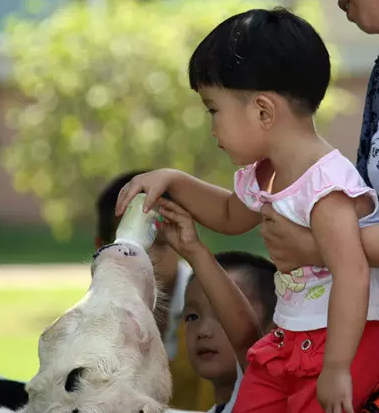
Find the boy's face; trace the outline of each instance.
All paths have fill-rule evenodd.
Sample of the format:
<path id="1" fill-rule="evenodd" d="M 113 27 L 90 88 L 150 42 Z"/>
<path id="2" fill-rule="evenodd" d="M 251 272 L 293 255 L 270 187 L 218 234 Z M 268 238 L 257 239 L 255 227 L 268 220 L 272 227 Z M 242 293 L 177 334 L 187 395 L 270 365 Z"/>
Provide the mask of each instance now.
<path id="1" fill-rule="evenodd" d="M 262 130 L 260 126 L 260 113 L 254 102 L 254 98 L 249 100 L 247 94 L 245 98 L 240 91 L 241 99 L 232 90 L 216 87 L 203 87 L 199 89 L 199 94 L 204 104 L 207 108 L 212 117 L 211 132 L 213 136 L 217 139 L 218 147 L 227 153 L 235 165 L 248 165 L 264 157 L 264 142 Z"/>
<path id="2" fill-rule="evenodd" d="M 341 9 L 345 12 L 348 19 L 352 22 L 356 23 L 359 28 L 363 31 L 369 34 L 379 33 L 379 0 L 338 0 L 338 4 Z"/>
<path id="3" fill-rule="evenodd" d="M 198 278 L 194 277 L 190 282 L 187 288 L 183 314 L 186 330 L 186 343 L 188 356 L 191 364 L 197 374 L 203 378 L 216 382 L 228 384 L 234 382 L 236 378 L 236 361 L 233 349 L 225 333 L 217 319 L 213 311 L 209 302 L 202 289 Z"/>

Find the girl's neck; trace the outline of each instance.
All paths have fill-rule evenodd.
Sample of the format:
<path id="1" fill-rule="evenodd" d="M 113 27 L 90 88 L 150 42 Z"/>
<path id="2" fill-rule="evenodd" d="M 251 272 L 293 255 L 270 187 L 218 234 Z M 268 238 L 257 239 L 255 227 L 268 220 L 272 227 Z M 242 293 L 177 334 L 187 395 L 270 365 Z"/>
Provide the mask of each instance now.
<path id="1" fill-rule="evenodd" d="M 269 141 L 268 157 L 275 172 L 275 180 L 279 185 L 278 190 L 284 189 L 280 186 L 287 186 L 297 180 L 305 171 L 322 157 L 331 151 L 333 147 L 317 134 L 312 119 L 308 118 L 302 122 L 292 123 L 281 128 L 277 132 L 272 130 L 272 136 Z"/>
<path id="2" fill-rule="evenodd" d="M 216 405 L 220 405 L 223 404 L 228 403 L 231 398 L 233 391 L 234 387 L 234 383 L 230 383 L 213 382 L 214 394 L 215 401 Z"/>

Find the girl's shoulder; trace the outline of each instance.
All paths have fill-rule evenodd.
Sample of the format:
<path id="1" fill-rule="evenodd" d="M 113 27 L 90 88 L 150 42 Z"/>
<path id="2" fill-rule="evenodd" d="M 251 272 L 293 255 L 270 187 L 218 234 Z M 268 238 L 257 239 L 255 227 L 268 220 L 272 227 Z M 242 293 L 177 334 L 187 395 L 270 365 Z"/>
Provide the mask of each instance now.
<path id="1" fill-rule="evenodd" d="M 374 190 L 366 185 L 364 181 L 353 164 L 336 149 L 322 158 L 311 167 L 306 172 L 301 178 L 288 188 L 280 193 L 273 196 L 272 200 L 277 202 L 277 208 L 288 212 L 288 218 L 290 215 L 293 221 L 307 227 L 310 227 L 311 212 L 316 203 L 331 193 L 337 191 L 342 192 L 350 198 L 357 198 L 363 195 L 368 196 L 372 201 L 376 210 L 377 206 L 377 196 Z"/>

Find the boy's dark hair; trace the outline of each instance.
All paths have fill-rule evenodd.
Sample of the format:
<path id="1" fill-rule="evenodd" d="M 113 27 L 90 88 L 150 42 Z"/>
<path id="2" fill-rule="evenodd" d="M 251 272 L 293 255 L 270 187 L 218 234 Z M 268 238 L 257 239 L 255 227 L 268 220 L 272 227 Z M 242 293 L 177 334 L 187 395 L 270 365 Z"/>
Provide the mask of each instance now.
<path id="1" fill-rule="evenodd" d="M 274 275 L 277 270 L 276 266 L 266 258 L 246 252 L 238 251 L 227 251 L 218 253 L 214 255 L 216 260 L 225 271 L 229 271 L 233 270 L 238 271 L 241 276 L 240 283 L 243 287 L 243 294 L 251 301 L 257 301 L 262 303 L 263 312 L 261 329 L 265 331 L 272 321 L 277 299 L 275 294 Z M 196 275 L 193 273 L 188 282 L 190 283 Z"/>
<path id="2" fill-rule="evenodd" d="M 141 170 L 139 171 L 133 171 L 119 176 L 112 180 L 100 194 L 96 202 L 97 216 L 97 235 L 106 243 L 111 243 L 114 241 L 115 229 L 115 209 L 119 193 L 123 186 L 132 180 L 137 175 L 149 172 L 149 170 Z M 168 192 L 161 195 L 165 198 L 170 199 Z"/>
<path id="3" fill-rule="evenodd" d="M 263 309 L 262 326 L 264 330 L 272 321 L 277 299 L 275 294 L 274 275 L 277 270 L 276 266 L 270 261 L 264 257 L 246 252 L 238 251 L 228 251 L 215 254 L 215 259 L 225 271 L 236 270 L 242 275 L 242 283 L 245 288 L 244 293 L 251 301 L 256 300 L 262 303 Z"/>
<path id="4" fill-rule="evenodd" d="M 275 92 L 287 98 L 294 111 L 300 114 L 312 114 L 316 112 L 324 96 L 330 80 L 331 70 L 329 54 L 320 36 L 309 23 L 300 17 L 283 8 L 276 8 L 272 10 L 255 9 L 230 17 L 214 29 L 199 45 L 191 57 L 189 65 L 189 76 L 191 88 L 196 91 L 203 86 L 215 86 L 230 89 L 249 91 L 270 91 Z"/>

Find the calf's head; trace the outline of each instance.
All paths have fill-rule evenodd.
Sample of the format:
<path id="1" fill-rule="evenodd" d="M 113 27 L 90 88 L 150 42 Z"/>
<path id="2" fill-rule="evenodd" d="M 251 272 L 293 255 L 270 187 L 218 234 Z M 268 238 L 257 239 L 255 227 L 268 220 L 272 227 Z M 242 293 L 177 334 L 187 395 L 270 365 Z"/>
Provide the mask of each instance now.
<path id="1" fill-rule="evenodd" d="M 144 299 L 146 305 L 153 311 L 157 300 L 157 290 L 153 267 L 149 257 L 142 247 L 138 247 L 134 245 L 122 244 L 110 244 L 102 247 L 98 250 L 94 256 L 94 261 L 92 267 L 93 284 L 98 284 L 100 288 L 106 289 L 115 295 L 120 293 L 129 295 L 130 293 L 135 292 Z"/>
<path id="2" fill-rule="evenodd" d="M 166 381 L 171 379 L 167 376 L 167 360 L 152 313 L 156 299 L 156 289 L 152 265 L 145 251 L 138 247 L 115 244 L 101 248 L 94 256 L 91 287 L 84 298 L 46 329 L 40 338 L 39 347 L 40 368 L 35 377 L 26 386 L 29 396 L 28 413 L 157 413 L 164 410 L 164 405 L 168 402 L 170 383 L 167 384 L 163 393 L 158 390 L 152 390 L 159 375 Z"/>

